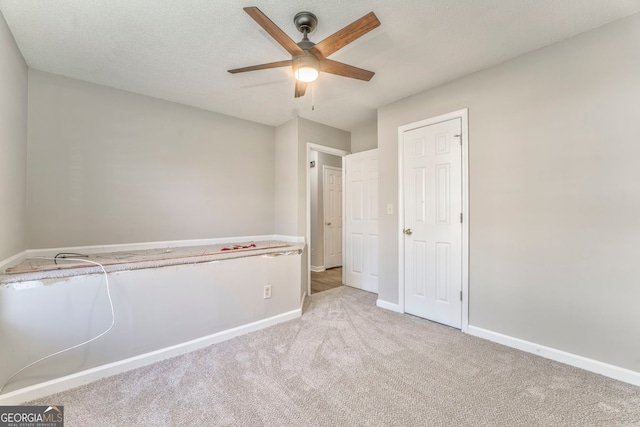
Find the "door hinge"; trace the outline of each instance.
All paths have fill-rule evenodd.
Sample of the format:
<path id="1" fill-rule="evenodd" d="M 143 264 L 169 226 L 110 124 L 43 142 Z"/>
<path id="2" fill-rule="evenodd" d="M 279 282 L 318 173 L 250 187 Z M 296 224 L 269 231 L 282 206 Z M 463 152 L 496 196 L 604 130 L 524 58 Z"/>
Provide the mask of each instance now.
<path id="1" fill-rule="evenodd" d="M 463 213 L 460 213 L 460 223 L 463 223 Z"/>
<path id="2" fill-rule="evenodd" d="M 464 300 L 463 299 L 463 294 L 461 290 L 460 292 L 460 301 Z"/>
<path id="3" fill-rule="evenodd" d="M 459 135 L 454 135 L 454 137 L 459 138 L 459 144 L 462 145 L 462 137 L 461 139 L 462 134 L 457 134 Z"/>

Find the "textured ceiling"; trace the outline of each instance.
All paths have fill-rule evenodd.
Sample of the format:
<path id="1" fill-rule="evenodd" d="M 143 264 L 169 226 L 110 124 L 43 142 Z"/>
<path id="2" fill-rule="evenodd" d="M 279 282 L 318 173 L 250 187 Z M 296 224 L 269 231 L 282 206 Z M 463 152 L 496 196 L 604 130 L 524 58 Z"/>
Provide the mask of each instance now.
<path id="1" fill-rule="evenodd" d="M 342 129 L 349 130 L 376 117 L 377 108 L 402 98 L 640 11 L 640 0 L 355 0 L 289 1 L 249 0 L 245 2 L 212 0 L 0 0 L 0 8 L 28 64 L 32 68 L 172 101 L 275 126 L 299 116 Z M 231 75 L 227 69 L 289 59 L 289 54 L 273 40 L 241 9 L 246 6 L 257 6 L 296 42 L 302 39 L 291 20 L 297 12 L 307 10 L 316 14 L 320 23 L 310 39 L 316 43 L 369 12 L 374 11 L 382 23 L 378 28 L 332 55 L 332 59 L 377 72 L 369 83 L 323 73 L 304 98 L 293 99 L 294 83 L 289 67 Z M 310 110 L 313 97 L 316 110 Z"/>

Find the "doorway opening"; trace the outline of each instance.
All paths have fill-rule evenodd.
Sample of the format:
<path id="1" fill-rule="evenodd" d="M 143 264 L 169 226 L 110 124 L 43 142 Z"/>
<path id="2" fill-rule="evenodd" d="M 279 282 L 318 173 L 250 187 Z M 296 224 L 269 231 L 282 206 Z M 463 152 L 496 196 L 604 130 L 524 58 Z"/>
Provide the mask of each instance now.
<path id="1" fill-rule="evenodd" d="M 311 271 L 311 293 L 313 294 L 336 288 L 344 285 L 342 279 L 342 266 L 328 269 L 321 272 L 317 272 Z"/>
<path id="2" fill-rule="evenodd" d="M 308 287 L 306 295 L 344 285 L 344 275 L 342 267 L 344 263 L 344 229 L 343 225 L 344 187 L 344 156 L 350 153 L 345 151 L 307 142 L 307 226 L 306 230 L 307 252 L 307 279 Z"/>

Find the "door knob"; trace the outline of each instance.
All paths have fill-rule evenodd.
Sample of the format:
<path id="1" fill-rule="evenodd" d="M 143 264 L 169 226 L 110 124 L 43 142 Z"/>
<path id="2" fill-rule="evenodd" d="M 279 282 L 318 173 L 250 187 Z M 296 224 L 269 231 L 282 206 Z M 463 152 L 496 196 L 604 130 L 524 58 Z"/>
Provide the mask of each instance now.
<path id="1" fill-rule="evenodd" d="M 326 224 L 327 226 L 331 226 L 331 222 L 327 222 Z"/>
<path id="2" fill-rule="evenodd" d="M 404 234 L 408 235 L 412 235 L 412 231 L 409 227 L 409 229 L 405 229 L 403 230 Z"/>

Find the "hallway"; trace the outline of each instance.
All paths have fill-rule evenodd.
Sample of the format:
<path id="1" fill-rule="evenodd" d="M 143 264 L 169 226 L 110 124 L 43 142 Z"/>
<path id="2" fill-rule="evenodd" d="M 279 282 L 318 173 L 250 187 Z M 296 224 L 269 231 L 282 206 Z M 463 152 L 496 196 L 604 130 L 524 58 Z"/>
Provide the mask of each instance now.
<path id="1" fill-rule="evenodd" d="M 311 293 L 313 294 L 335 288 L 342 286 L 342 267 L 335 267 L 337 268 L 328 269 L 322 272 L 311 272 Z"/>

